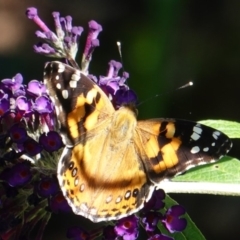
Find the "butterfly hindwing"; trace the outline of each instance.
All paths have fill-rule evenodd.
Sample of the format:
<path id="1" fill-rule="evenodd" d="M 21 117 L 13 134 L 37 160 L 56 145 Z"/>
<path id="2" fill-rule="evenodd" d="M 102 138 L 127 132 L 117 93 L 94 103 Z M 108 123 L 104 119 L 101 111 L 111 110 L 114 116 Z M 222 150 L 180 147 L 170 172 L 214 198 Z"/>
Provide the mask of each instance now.
<path id="1" fill-rule="evenodd" d="M 95 222 L 106 220 L 111 220 L 121 218 L 137 211 L 142 208 L 144 203 L 151 195 L 153 190 L 153 186 L 148 179 L 145 170 L 141 157 L 136 149 L 132 133 L 135 129 L 137 121 L 133 112 L 127 108 L 123 108 L 112 115 L 102 123 L 101 128 L 93 130 L 90 135 L 87 131 L 85 141 L 81 141 L 71 149 L 66 147 L 59 162 L 58 169 L 59 182 L 65 197 L 75 213 L 86 217 Z"/>
<path id="2" fill-rule="evenodd" d="M 111 149 L 111 138 L 100 134 L 95 140 L 88 142 L 82 151 L 83 146 L 79 144 L 71 150 L 67 148 L 68 153 L 62 155 L 59 164 L 59 182 L 62 188 L 63 192 L 67 199 L 69 204 L 75 213 L 86 217 L 95 222 L 104 221 L 115 220 L 134 213 L 143 207 L 144 201 L 152 195 L 153 188 L 145 173 L 143 165 L 133 146 L 129 146 L 124 152 L 124 156 L 120 151 L 123 149 L 115 147 Z M 99 142 L 98 140 L 102 140 L 103 145 L 98 148 Z"/>

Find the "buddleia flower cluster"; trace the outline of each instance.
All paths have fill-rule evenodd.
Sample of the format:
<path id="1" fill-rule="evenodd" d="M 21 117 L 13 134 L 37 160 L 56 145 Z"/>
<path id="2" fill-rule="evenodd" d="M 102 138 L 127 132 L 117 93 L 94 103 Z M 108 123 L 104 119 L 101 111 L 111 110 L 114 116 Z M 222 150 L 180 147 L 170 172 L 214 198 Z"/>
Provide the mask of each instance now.
<path id="1" fill-rule="evenodd" d="M 67 214 L 73 214 L 60 189 L 56 175 L 57 164 L 63 147 L 62 139 L 58 131 L 58 126 L 54 106 L 46 92 L 46 88 L 42 81 L 24 79 L 19 73 L 11 78 L 3 79 L 0 83 L 0 203 L 0 239 L 6 240 L 11 239 L 42 239 L 46 225 L 53 214 L 63 212 Z M 55 33 L 51 31 L 39 17 L 35 8 L 29 8 L 26 12 L 27 17 L 36 23 L 40 30 L 36 31 L 36 36 L 43 41 L 33 47 L 35 52 L 56 59 L 60 59 L 71 66 L 80 69 L 101 87 L 110 99 L 116 109 L 126 101 L 137 102 L 137 96 L 126 84 L 129 74 L 125 72 L 119 74 L 122 67 L 121 63 L 113 60 L 109 62 L 109 69 L 106 76 L 97 77 L 92 74 L 88 73 L 89 66 L 94 49 L 99 45 L 98 35 L 102 31 L 102 27 L 95 21 L 90 21 L 86 42 L 80 68 L 75 60 L 78 49 L 78 42 L 84 28 L 77 26 L 72 26 L 72 20 L 71 16 L 63 17 L 57 12 L 52 13 L 55 25 Z M 166 209 L 164 202 L 165 194 L 161 189 L 155 191 L 151 199 L 146 203 L 144 208 L 138 213 L 113 222 L 107 223 L 96 231 L 90 231 L 79 226 L 78 222 L 66 231 L 67 239 L 120 239 L 131 240 L 138 238 L 140 229 L 144 230 L 145 238 L 151 240 L 161 239 L 166 240 L 173 239 L 169 234 L 184 230 L 187 224 L 186 220 L 183 216 L 185 212 L 184 208 L 176 205 Z M 35 228 L 36 233 L 33 237 L 30 232 Z M 165 228 L 165 235 L 158 229 Z"/>

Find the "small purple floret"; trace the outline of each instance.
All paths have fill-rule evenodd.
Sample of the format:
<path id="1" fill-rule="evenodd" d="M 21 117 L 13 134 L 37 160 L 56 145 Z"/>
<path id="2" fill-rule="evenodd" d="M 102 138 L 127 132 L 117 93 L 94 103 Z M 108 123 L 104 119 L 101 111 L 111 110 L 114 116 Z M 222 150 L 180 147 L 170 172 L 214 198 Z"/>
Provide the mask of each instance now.
<path id="1" fill-rule="evenodd" d="M 142 222 L 144 227 L 147 232 L 151 232 L 155 231 L 155 230 L 160 219 L 162 219 L 162 214 L 159 212 L 149 212 L 145 214 L 144 214 L 142 218 Z"/>
<path id="2" fill-rule="evenodd" d="M 49 206 L 51 210 L 55 213 L 64 212 L 71 212 L 71 209 L 63 195 L 62 192 L 58 192 L 58 193 L 54 195 L 54 196 L 49 199 Z"/>
<path id="3" fill-rule="evenodd" d="M 0 101 L 0 116 L 1 116 L 8 111 L 9 111 L 10 105 L 10 103 L 8 99 L 4 98 L 3 97 Z"/>
<path id="4" fill-rule="evenodd" d="M 30 169 L 30 163 L 26 161 L 23 161 L 25 162 L 15 164 L 12 168 L 8 168 L 3 171 L 0 176 L 1 179 L 7 182 L 10 186 L 15 187 L 21 186 L 25 184 L 31 180 L 32 176 Z"/>
<path id="5" fill-rule="evenodd" d="M 152 196 L 148 202 L 146 202 L 142 211 L 145 212 L 146 212 L 153 210 L 157 210 L 155 211 L 161 210 L 164 206 L 165 205 L 163 201 L 164 200 L 166 195 L 165 196 L 165 192 L 161 189 L 159 189 L 154 191 Z"/>
<path id="6" fill-rule="evenodd" d="M 45 24 L 39 17 L 37 11 L 37 9 L 33 7 L 31 7 L 27 9 L 26 12 L 27 17 L 32 20 L 45 32 L 46 32 L 50 31 L 48 27 Z"/>
<path id="7" fill-rule="evenodd" d="M 60 135 L 56 132 L 54 131 L 50 131 L 47 133 L 45 133 L 40 136 L 39 141 L 39 142 L 43 147 L 46 151 L 51 152 L 56 151 L 63 147 L 62 139 Z"/>
<path id="8" fill-rule="evenodd" d="M 48 197 L 55 195 L 59 190 L 59 186 L 56 178 L 44 177 L 36 184 L 35 188 L 35 192 L 41 197 L 47 198 Z"/>
<path id="9" fill-rule="evenodd" d="M 9 134 L 12 141 L 16 143 L 22 143 L 26 141 L 28 137 L 26 129 L 23 127 L 21 127 L 16 124 L 17 125 L 13 125 L 9 130 Z"/>
<path id="10" fill-rule="evenodd" d="M 167 236 L 163 234 L 155 234 L 155 235 L 150 237 L 150 238 L 147 239 L 149 240 L 174 240 L 174 238 Z"/>
<path id="11" fill-rule="evenodd" d="M 115 230 L 118 236 L 124 237 L 122 238 L 125 240 L 132 240 L 137 239 L 138 235 L 138 219 L 135 215 L 131 215 L 131 216 L 126 217 L 119 220 L 118 221 L 115 226 Z"/>
<path id="12" fill-rule="evenodd" d="M 51 113 L 53 111 L 53 107 L 51 102 L 49 98 L 46 96 L 41 96 L 35 99 L 35 103 L 33 105 L 33 109 L 39 113 L 41 114 L 46 113 Z"/>
<path id="13" fill-rule="evenodd" d="M 176 205 L 171 207 L 170 207 L 165 214 L 162 221 L 163 224 L 170 233 L 178 232 L 182 231 L 186 228 L 187 224 L 187 220 L 184 218 L 179 218 L 186 213 L 185 209 L 180 205 Z"/>
<path id="14" fill-rule="evenodd" d="M 125 104 L 130 104 L 128 103 L 135 105 L 137 101 L 137 97 L 136 93 L 132 90 L 118 90 L 115 95 L 115 103 L 117 107 L 121 106 Z"/>
<path id="15" fill-rule="evenodd" d="M 26 153 L 30 155 L 28 156 L 34 156 L 38 154 L 42 151 L 42 146 L 37 142 L 33 139 L 29 138 L 23 143 L 23 147 Z"/>
<path id="16" fill-rule="evenodd" d="M 50 47 L 50 45 L 46 43 L 43 44 L 35 45 L 34 44 L 33 48 L 36 53 L 45 54 L 50 55 L 48 56 L 52 56 L 56 54 L 56 52 L 54 48 Z"/>
<path id="17" fill-rule="evenodd" d="M 27 88 L 27 90 L 30 95 L 37 96 L 41 96 L 46 93 L 46 87 L 43 83 L 38 81 L 39 80 L 32 80 L 28 83 Z"/>
<path id="18" fill-rule="evenodd" d="M 67 238 L 74 240 L 86 240 L 90 239 L 90 234 L 86 231 L 84 230 L 80 227 L 72 227 L 68 229 L 67 234 L 66 233 Z M 108 240 L 110 240 L 109 238 Z"/>
<path id="19" fill-rule="evenodd" d="M 100 26 L 96 21 L 93 20 L 89 22 L 89 30 L 88 34 L 84 51 L 83 55 L 85 56 L 84 59 L 90 60 L 94 49 L 96 47 L 96 41 L 92 41 L 95 40 L 96 40 L 99 34 L 102 30 L 101 24 Z M 98 44 L 97 46 L 99 46 L 99 42 Z"/>
<path id="20" fill-rule="evenodd" d="M 31 101 L 28 100 L 27 97 L 23 96 L 19 96 L 16 100 L 16 106 L 18 110 L 24 112 L 22 113 L 27 113 L 31 111 Z"/>
<path id="21" fill-rule="evenodd" d="M 17 74 L 11 79 L 4 79 L 0 82 L 5 85 L 5 87 L 11 90 L 12 92 L 12 93 L 19 89 L 21 87 L 23 80 L 23 79 L 22 75 L 18 73 L 19 74 Z"/>

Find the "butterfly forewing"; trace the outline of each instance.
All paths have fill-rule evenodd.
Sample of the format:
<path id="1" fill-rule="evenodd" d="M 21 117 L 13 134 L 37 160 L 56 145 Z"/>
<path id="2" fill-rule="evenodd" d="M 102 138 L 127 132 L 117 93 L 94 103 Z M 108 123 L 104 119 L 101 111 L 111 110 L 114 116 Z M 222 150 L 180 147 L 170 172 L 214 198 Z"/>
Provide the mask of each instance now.
<path id="1" fill-rule="evenodd" d="M 153 120 L 141 121 L 138 122 L 138 130 L 140 138 L 138 139 L 137 144 L 147 157 L 144 160 L 148 175 L 153 183 L 157 184 L 162 180 L 171 178 L 176 175 L 180 174 L 193 167 L 204 164 L 213 162 L 225 155 L 231 148 L 232 144 L 229 138 L 221 132 L 210 127 L 205 126 L 198 123 L 185 120 L 173 119 L 151 119 Z"/>
<path id="2" fill-rule="evenodd" d="M 97 85 L 80 71 L 60 62 L 50 62 L 46 64 L 44 74 L 44 82 L 46 85 L 51 99 L 55 106 L 57 117 L 60 123 L 60 130 L 67 145 L 71 146 L 84 139 L 84 134 L 92 129 L 97 127 L 97 125 L 101 124 L 101 120 L 112 114 L 114 109 L 107 97 Z"/>
<path id="3" fill-rule="evenodd" d="M 227 153 L 231 147 L 231 143 L 227 136 L 216 130 L 190 121 L 171 119 L 155 119 L 137 122 L 134 110 L 129 106 L 123 106 L 116 110 L 104 92 L 91 80 L 78 70 L 59 62 L 46 63 L 44 80 L 55 107 L 62 135 L 66 145 L 58 164 L 58 178 L 60 186 L 65 197 L 75 213 L 86 217 L 95 222 L 119 219 L 138 211 L 151 196 L 156 186 L 160 184 L 163 179 L 170 178 L 185 171 L 190 168 L 200 164 L 212 162 L 216 160 Z"/>

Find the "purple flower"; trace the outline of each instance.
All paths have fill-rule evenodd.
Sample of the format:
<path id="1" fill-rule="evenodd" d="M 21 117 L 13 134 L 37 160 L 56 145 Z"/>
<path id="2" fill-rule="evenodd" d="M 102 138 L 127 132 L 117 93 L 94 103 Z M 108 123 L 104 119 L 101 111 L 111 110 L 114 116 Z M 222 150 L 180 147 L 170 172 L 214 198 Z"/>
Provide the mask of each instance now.
<path id="1" fill-rule="evenodd" d="M 71 209 L 63 195 L 62 192 L 59 192 L 57 193 L 49 199 L 49 206 L 52 212 L 56 213 L 63 212 L 71 212 Z"/>
<path id="2" fill-rule="evenodd" d="M 56 33 L 52 32 L 40 18 L 37 13 L 37 9 L 32 7 L 27 9 L 26 13 L 27 17 L 35 22 L 42 31 L 37 31 L 36 33 L 37 37 L 41 38 L 41 39 L 46 41 L 46 43 L 34 46 L 34 50 L 38 53 L 43 54 L 49 56 L 60 58 L 65 58 L 71 60 L 75 59 L 76 54 L 77 54 L 79 38 L 83 30 L 81 26 L 72 26 L 72 17 L 68 16 L 64 18 L 59 16 L 61 15 L 57 12 L 53 12 L 53 16 L 55 25 Z"/>
<path id="3" fill-rule="evenodd" d="M 43 177 L 35 186 L 35 192 L 41 197 L 47 198 L 47 197 L 55 195 L 59 190 L 59 186 L 56 178 L 47 177 Z"/>
<path id="4" fill-rule="evenodd" d="M 32 176 L 30 168 L 30 163 L 26 161 L 23 161 L 25 162 L 15 164 L 12 168 L 7 168 L 1 173 L 0 178 L 1 179 L 7 182 L 10 186 L 15 187 L 22 186 L 29 182 L 31 180 Z"/>
<path id="5" fill-rule="evenodd" d="M 151 232 L 155 231 L 155 230 L 160 219 L 162 219 L 162 214 L 158 212 L 149 212 L 145 214 L 142 217 L 142 222 L 144 227 L 147 232 Z"/>
<path id="6" fill-rule="evenodd" d="M 131 216 L 126 217 L 119 220 L 118 221 L 116 224 L 114 229 L 118 236 L 120 236 L 125 240 L 132 240 L 137 239 L 138 235 L 138 219 L 135 215 L 131 215 Z"/>
<path id="7" fill-rule="evenodd" d="M 184 218 L 179 218 L 186 213 L 185 209 L 181 206 L 179 205 L 175 205 L 168 209 L 163 218 L 162 221 L 163 224 L 170 233 L 178 232 L 182 231 L 186 228 L 187 224 L 187 220 Z"/>
<path id="8" fill-rule="evenodd" d="M 8 99 L 4 98 L 0 99 L 0 116 L 1 116 L 8 111 L 9 111 L 10 105 L 10 103 Z"/>
<path id="9" fill-rule="evenodd" d="M 129 77 L 127 73 L 123 74 L 122 78 L 118 75 L 119 71 L 122 67 L 122 64 L 119 62 L 112 60 L 109 63 L 109 68 L 107 76 L 101 76 L 98 83 L 100 87 L 104 86 L 108 86 L 108 87 L 113 90 L 111 92 L 114 94 L 116 94 L 117 90 L 122 89 L 128 90 L 129 88 L 128 86 L 124 84 L 128 77 Z"/>
<path id="10" fill-rule="evenodd" d="M 151 210 L 159 210 L 163 208 L 165 204 L 164 204 L 163 200 L 165 199 L 165 193 L 162 189 L 158 189 L 153 192 L 152 196 L 148 202 L 146 202 L 142 211 L 145 212 L 147 212 Z"/>
<path id="11" fill-rule="evenodd" d="M 40 144 L 36 141 L 34 139 L 28 138 L 23 144 L 23 148 L 28 155 L 30 156 L 34 156 L 38 154 L 42 151 L 42 148 Z"/>
<path id="12" fill-rule="evenodd" d="M 40 96 L 35 99 L 35 103 L 33 105 L 33 109 L 39 113 L 41 114 L 46 113 L 51 113 L 53 110 L 53 106 L 50 100 L 47 96 Z"/>
<path id="13" fill-rule="evenodd" d="M 122 76 L 119 76 L 119 71 L 122 67 L 122 64 L 116 61 L 112 60 L 109 63 L 109 70 L 107 76 L 101 76 L 99 77 L 99 81 L 95 78 L 93 76 L 89 76 L 96 81 L 101 88 L 111 100 L 115 108 L 117 109 L 121 106 L 125 104 L 130 104 L 135 105 L 137 101 L 137 97 L 133 90 L 130 90 L 128 86 L 124 82 L 129 78 L 129 74 L 127 72 L 123 72 Z"/>
<path id="14" fill-rule="evenodd" d="M 97 38 L 102 29 L 101 25 L 97 23 L 98 22 L 92 20 L 92 21 L 89 22 L 89 30 L 88 34 L 84 51 L 82 61 L 82 66 L 81 64 L 82 69 L 84 72 L 87 71 L 88 67 L 92 57 L 92 54 L 95 48 L 99 46 L 99 41 Z"/>
<path id="15" fill-rule="evenodd" d="M 41 95 L 46 94 L 46 87 L 43 83 L 38 81 L 39 80 L 32 80 L 28 83 L 27 90 L 30 95 L 32 95 L 37 97 L 39 96 L 43 96 Z"/>
<path id="16" fill-rule="evenodd" d="M 115 103 L 116 107 L 118 108 L 123 105 L 128 104 L 133 104 L 131 105 L 135 106 L 137 101 L 137 96 L 133 90 L 127 90 L 121 89 L 117 91 L 115 97 L 114 95 Z"/>
<path id="17" fill-rule="evenodd" d="M 16 106 L 18 110 L 24 114 L 24 113 L 28 113 L 31 112 L 31 106 L 32 104 L 30 100 L 26 98 L 28 97 L 24 96 L 19 96 L 16 100 Z"/>
<path id="18" fill-rule="evenodd" d="M 81 228 L 79 227 L 72 227 L 70 228 L 69 228 L 66 235 L 68 239 L 75 240 L 88 240 L 88 239 L 90 240 L 90 234 Z"/>
<path id="19" fill-rule="evenodd" d="M 4 84 L 6 88 L 11 90 L 13 92 L 17 91 L 21 86 L 23 81 L 23 79 L 22 75 L 18 73 L 18 74 L 11 79 L 4 79 L 2 80 L 2 84 Z"/>
<path id="20" fill-rule="evenodd" d="M 149 240 L 174 240 L 174 238 L 167 236 L 163 234 L 155 234 L 155 235 L 150 237 L 150 238 L 147 239 Z"/>
<path id="21" fill-rule="evenodd" d="M 56 151 L 63 147 L 62 139 L 60 135 L 56 132 L 54 131 L 50 131 L 47 133 L 45 133 L 40 136 L 39 141 L 39 142 L 43 147 L 46 151 L 51 152 Z"/>
<path id="22" fill-rule="evenodd" d="M 44 32 L 46 32 L 50 31 L 46 25 L 44 23 L 39 17 L 37 14 L 37 9 L 33 7 L 31 7 L 26 10 L 26 14 L 28 18 L 33 20 Z"/>
<path id="23" fill-rule="evenodd" d="M 17 124 L 13 125 L 9 130 L 9 132 L 10 138 L 11 138 L 13 142 L 20 143 L 22 143 L 26 141 L 28 137 L 26 129 L 23 127 L 21 127 Z"/>

